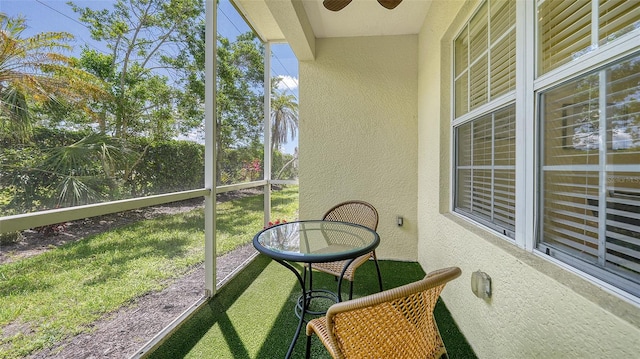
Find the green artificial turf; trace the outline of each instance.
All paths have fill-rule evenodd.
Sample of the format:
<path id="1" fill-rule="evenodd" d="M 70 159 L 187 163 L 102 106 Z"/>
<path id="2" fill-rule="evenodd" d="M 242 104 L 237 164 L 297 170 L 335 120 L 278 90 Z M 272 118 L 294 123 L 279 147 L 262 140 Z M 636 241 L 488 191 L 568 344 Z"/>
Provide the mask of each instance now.
<path id="1" fill-rule="evenodd" d="M 200 310 L 154 351 L 150 353 L 149 358 L 231 358 L 235 359 L 262 358 L 283 358 L 293 337 L 298 320 L 292 310 L 300 293 L 299 285 L 292 272 L 261 254 L 257 259 L 223 288 Z M 461 334 L 443 303 L 439 301 L 436 307 L 436 319 L 450 358 L 472 358 L 476 357 L 466 340 Z M 380 261 L 384 289 L 397 287 L 423 278 L 425 273 L 417 263 Z M 368 262 L 358 269 L 354 289 L 354 298 L 375 293 L 378 286 L 374 263 Z M 333 277 L 315 271 L 313 279 L 315 288 L 335 289 L 336 283 Z M 296 344 L 292 358 L 304 358 L 306 339 L 304 328 Z M 312 345 L 312 358 L 331 358 L 315 336 Z"/>

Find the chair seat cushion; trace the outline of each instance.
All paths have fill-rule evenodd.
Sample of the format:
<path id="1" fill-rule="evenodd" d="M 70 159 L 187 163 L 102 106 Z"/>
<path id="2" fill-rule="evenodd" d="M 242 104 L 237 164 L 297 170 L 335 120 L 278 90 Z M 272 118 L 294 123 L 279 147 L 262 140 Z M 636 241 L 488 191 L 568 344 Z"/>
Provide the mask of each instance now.
<path id="1" fill-rule="evenodd" d="M 340 276 L 343 269 L 348 262 L 348 260 L 342 260 L 344 261 L 339 261 L 323 263 L 317 263 L 312 265 L 312 268 L 332 275 L 338 277 Z M 368 261 L 372 256 L 371 252 L 355 259 L 347 269 L 344 274 L 343 278 L 349 281 L 353 281 L 354 277 L 355 270 L 361 265 Z"/>

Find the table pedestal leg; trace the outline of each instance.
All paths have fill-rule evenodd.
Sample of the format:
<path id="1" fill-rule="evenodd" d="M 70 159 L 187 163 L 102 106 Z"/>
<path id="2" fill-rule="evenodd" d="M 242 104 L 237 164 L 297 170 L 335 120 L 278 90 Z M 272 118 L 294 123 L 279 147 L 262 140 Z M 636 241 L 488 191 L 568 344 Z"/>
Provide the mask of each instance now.
<path id="1" fill-rule="evenodd" d="M 295 314 L 300 318 L 293 338 L 286 355 L 284 359 L 289 359 L 291 356 L 296 343 L 302 329 L 304 323 L 306 322 L 305 317 L 306 314 L 317 315 L 321 315 L 326 313 L 326 311 L 320 312 L 310 311 L 309 308 L 311 300 L 313 297 L 313 292 L 315 292 L 311 286 L 312 277 L 311 272 L 312 271 L 311 264 L 309 264 L 309 281 L 310 287 L 307 291 L 306 284 L 306 274 L 307 270 L 303 263 L 303 275 L 300 274 L 298 270 L 286 261 L 273 259 L 282 265 L 292 271 L 298 280 L 302 291 L 302 294 L 294 309 Z M 343 276 L 347 268 L 355 259 L 352 259 L 347 262 L 338 280 L 338 294 L 325 290 L 318 290 L 316 291 L 324 293 L 318 297 L 334 300 L 336 302 L 341 302 L 341 285 Z M 300 308 L 300 314 L 297 313 L 298 308 Z"/>
<path id="2" fill-rule="evenodd" d="M 285 359 L 289 359 L 292 355 L 295 344 L 300 333 L 304 322 L 304 315 L 307 309 L 308 302 L 306 298 L 307 298 L 307 293 L 306 289 L 305 280 L 295 268 L 290 264 L 285 261 L 281 260 L 275 260 L 293 272 L 296 276 L 302 289 L 302 310 L 297 328 L 292 341 L 286 354 Z"/>

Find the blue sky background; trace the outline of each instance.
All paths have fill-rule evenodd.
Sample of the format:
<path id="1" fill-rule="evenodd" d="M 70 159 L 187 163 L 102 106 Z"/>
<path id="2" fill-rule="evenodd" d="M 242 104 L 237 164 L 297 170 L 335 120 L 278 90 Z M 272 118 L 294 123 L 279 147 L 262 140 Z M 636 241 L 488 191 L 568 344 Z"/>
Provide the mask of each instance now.
<path id="1" fill-rule="evenodd" d="M 29 28 L 22 35 L 26 37 L 42 32 L 61 31 L 72 33 L 75 37 L 76 43 L 74 47 L 79 52 L 84 43 L 95 49 L 101 51 L 104 47 L 90 38 L 89 32 L 85 25 L 77 20 L 78 16 L 67 4 L 67 0 L 0 0 L 0 11 L 11 17 L 21 15 L 25 17 Z M 271 76 L 280 76 L 284 78 L 279 89 L 298 97 L 298 62 L 290 48 L 287 44 L 272 44 Z M 218 23 L 218 33 L 223 36 L 232 40 L 241 34 L 251 30 L 228 0 L 220 0 L 217 17 Z M 76 0 L 75 4 L 81 7 L 88 7 L 96 9 L 111 9 L 114 1 L 108 0 Z M 297 144 L 297 139 L 292 143 L 285 145 L 285 152 L 292 153 Z"/>

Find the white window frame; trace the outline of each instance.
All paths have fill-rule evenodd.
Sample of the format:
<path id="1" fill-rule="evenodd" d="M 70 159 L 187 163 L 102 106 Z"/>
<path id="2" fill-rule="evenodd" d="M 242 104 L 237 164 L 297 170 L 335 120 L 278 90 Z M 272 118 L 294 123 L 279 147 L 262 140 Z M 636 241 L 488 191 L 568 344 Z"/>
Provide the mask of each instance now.
<path id="1" fill-rule="evenodd" d="M 535 126 L 531 133 L 539 134 L 540 107 L 538 102 L 540 94 L 558 85 L 576 78 L 624 58 L 640 50 L 640 39 L 637 29 L 629 33 L 621 36 L 618 40 L 599 46 L 597 37 L 592 31 L 592 47 L 591 51 L 581 56 L 578 61 L 568 62 L 534 79 L 537 69 L 536 62 L 528 65 L 532 67 L 524 70 L 529 72 L 527 77 L 532 83 L 532 91 L 525 98 L 525 103 L 530 103 L 534 108 L 528 113 L 533 114 L 533 119 L 529 122 Z M 525 248 L 531 248 L 534 254 L 560 265 L 566 269 L 592 282 L 614 294 L 636 303 L 640 303 L 640 298 L 614 285 L 618 276 L 612 275 L 612 279 L 607 282 L 597 278 L 570 264 L 577 259 L 567 256 L 566 260 L 551 257 L 537 247 L 537 239 L 540 228 L 540 210 L 536 207 L 541 199 L 534 195 L 543 184 L 534 183 L 530 193 L 532 198 L 530 204 L 526 206 L 535 211 L 532 216 L 528 217 L 534 219 L 532 231 L 528 233 Z M 536 49 L 538 43 L 536 21 L 536 6 L 535 1 L 530 1 L 530 10 L 523 15 L 532 20 L 532 27 L 527 28 L 534 37 L 524 44 L 528 49 Z M 536 138 L 528 145 L 531 153 L 536 155 L 533 161 L 527 162 L 533 165 L 528 173 L 535 174 L 535 178 L 541 181 L 538 166 L 542 153 L 542 149 L 537 148 L 538 139 Z M 592 29 L 598 26 L 597 12 L 592 11 Z M 592 0 L 592 8 L 597 8 L 598 0 Z M 540 54 L 535 50 L 536 59 Z M 523 20 L 517 18 L 516 23 Z M 516 179 L 520 178 L 516 174 Z"/>
<path id="2" fill-rule="evenodd" d="M 501 222 L 494 221 L 497 212 L 495 204 L 501 197 L 496 196 L 492 193 L 496 188 L 495 184 L 496 176 L 494 172 L 508 169 L 515 168 L 515 164 L 512 166 L 496 165 L 495 162 L 496 157 L 494 152 L 496 142 L 494 136 L 496 115 L 509 107 L 516 107 L 514 102 L 508 102 L 500 107 L 493 108 L 488 112 L 478 117 L 454 127 L 454 132 L 456 143 L 458 139 L 458 129 L 464 125 L 471 124 L 471 135 L 473 141 L 474 131 L 473 129 L 475 121 L 484 119 L 488 116 L 491 117 L 491 129 L 492 133 L 491 146 L 492 147 L 491 154 L 491 165 L 478 165 L 474 164 L 468 165 L 458 165 L 458 145 L 455 149 L 455 164 L 454 172 L 464 169 L 469 170 L 473 173 L 474 170 L 489 170 L 492 172 L 491 179 L 491 209 L 490 213 L 491 219 L 482 218 L 474 209 L 470 212 L 462 208 L 454 208 L 454 211 L 462 216 L 470 217 L 469 219 L 479 223 L 492 230 L 507 237 L 511 240 L 515 240 L 515 235 L 514 228 L 510 228 L 506 222 L 500 221 Z M 457 202 L 458 193 L 457 190 L 457 178 L 454 193 L 454 202 Z M 473 143 L 469 151 L 473 153 Z M 471 200 L 471 206 L 474 206 L 475 201 Z M 472 182 L 474 178 L 472 174 L 471 178 Z M 514 202 L 514 212 L 516 204 Z M 514 196 L 515 194 L 515 185 L 514 187 Z M 473 200 L 473 193 L 471 197 Z"/>
<path id="3" fill-rule="evenodd" d="M 486 115 L 490 115 L 511 105 L 515 105 L 517 120 L 519 114 L 517 101 L 518 77 L 518 54 L 517 43 L 519 30 L 518 29 L 518 11 L 521 1 L 516 1 L 516 65 L 515 72 L 516 76 L 515 85 L 515 89 L 508 92 L 488 101 L 488 102 L 477 107 L 456 118 L 455 99 L 456 99 L 455 88 L 455 41 L 469 25 L 471 19 L 477 14 L 481 7 L 487 0 L 482 0 L 477 3 L 475 8 L 454 35 L 452 40 L 451 53 L 452 68 L 451 69 L 451 117 L 451 133 L 452 143 L 451 153 L 453 153 L 451 179 L 452 177 L 452 187 L 450 203 L 450 208 L 452 212 L 463 218 L 486 228 L 505 239 L 511 242 L 517 241 L 518 236 L 510 229 L 501 227 L 492 223 L 487 222 L 459 212 L 455 211 L 456 197 L 457 193 L 456 186 L 457 157 L 456 134 L 457 127 L 480 118 Z M 516 210 L 515 227 L 516 232 L 518 228 L 518 210 L 519 206 L 518 191 L 518 155 L 519 149 L 516 145 L 516 186 L 515 190 L 516 202 L 515 206 Z M 470 82 L 470 76 L 471 60 L 468 59 L 467 77 Z M 516 138 L 518 138 L 518 127 L 516 119 Z M 487 93 L 489 97 L 490 92 L 490 84 Z M 487 25 L 490 28 L 490 18 Z M 488 69 L 487 76 L 491 73 Z M 472 90 L 467 85 L 468 91 Z M 486 50 L 489 51 L 490 45 Z M 490 15 L 490 9 L 487 10 Z"/>

